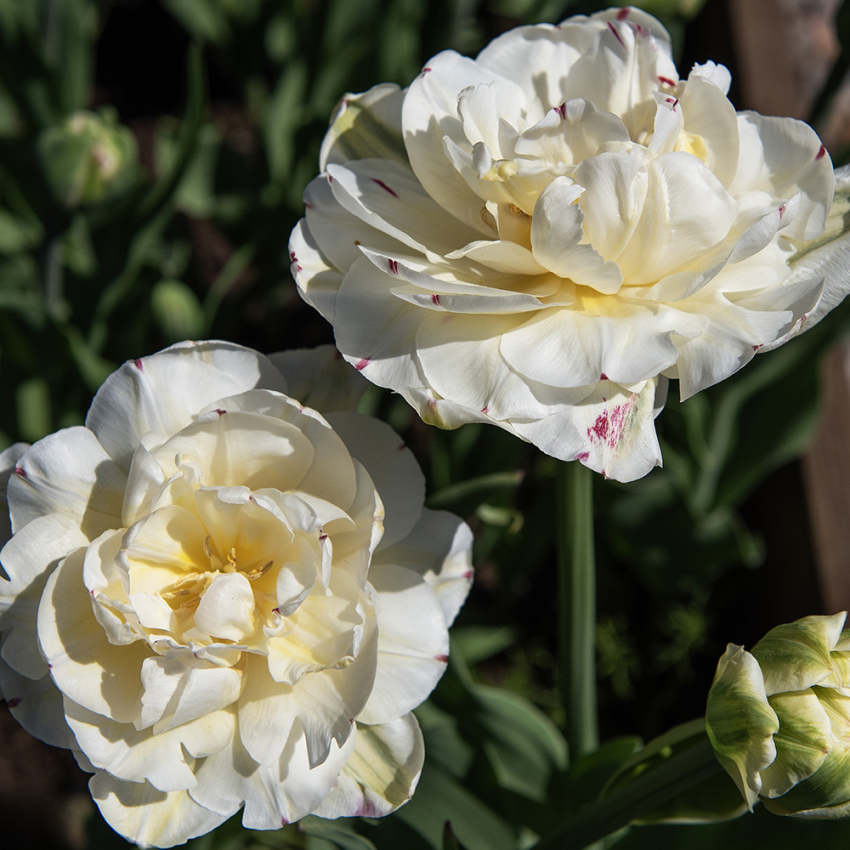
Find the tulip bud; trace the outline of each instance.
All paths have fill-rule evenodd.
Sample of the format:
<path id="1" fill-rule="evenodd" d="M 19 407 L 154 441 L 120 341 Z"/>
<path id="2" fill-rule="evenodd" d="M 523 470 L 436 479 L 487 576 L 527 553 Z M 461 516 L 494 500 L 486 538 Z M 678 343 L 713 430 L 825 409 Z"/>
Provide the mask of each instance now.
<path id="1" fill-rule="evenodd" d="M 56 197 L 64 206 L 71 208 L 98 201 L 118 185 L 129 172 L 129 167 L 136 159 L 135 139 L 129 129 L 117 123 L 116 117 L 109 112 L 97 113 L 80 111 L 71 115 L 60 125 L 46 129 L 39 138 L 38 149 L 46 179 Z"/>
<path id="2" fill-rule="evenodd" d="M 707 703 L 706 727 L 717 757 L 738 786 L 750 809 L 759 799 L 772 813 L 811 818 L 835 818 L 850 815 L 850 630 L 843 630 L 846 612 L 831 616 L 814 616 L 774 628 L 748 652 L 731 643 L 720 660 Z"/>

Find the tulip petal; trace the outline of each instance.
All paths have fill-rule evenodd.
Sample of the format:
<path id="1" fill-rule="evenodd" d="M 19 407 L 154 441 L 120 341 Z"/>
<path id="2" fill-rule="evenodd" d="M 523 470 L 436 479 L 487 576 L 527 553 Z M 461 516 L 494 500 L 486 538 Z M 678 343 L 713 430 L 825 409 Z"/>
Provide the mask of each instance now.
<path id="1" fill-rule="evenodd" d="M 357 722 L 353 751 L 346 761 L 333 787 L 315 811 L 316 816 L 328 818 L 345 817 L 384 817 L 408 801 L 415 791 L 424 761 L 424 744 L 419 726 L 412 713 L 382 725 L 367 725 Z"/>
<path id="2" fill-rule="evenodd" d="M 209 832 L 223 823 L 233 813 L 219 814 L 197 804 L 186 791 L 160 792 L 149 783 L 124 782 L 103 771 L 96 771 L 90 782 L 90 791 L 104 818 L 116 832 L 141 846 L 168 848 Z"/>
<path id="3" fill-rule="evenodd" d="M 717 758 L 735 782 L 751 809 L 758 799 L 762 786 L 761 772 L 776 759 L 776 747 L 773 736 L 779 729 L 779 721 L 767 698 L 762 671 L 757 660 L 742 647 L 729 644 L 725 653 L 720 660 L 708 698 L 706 714 L 706 728 Z"/>

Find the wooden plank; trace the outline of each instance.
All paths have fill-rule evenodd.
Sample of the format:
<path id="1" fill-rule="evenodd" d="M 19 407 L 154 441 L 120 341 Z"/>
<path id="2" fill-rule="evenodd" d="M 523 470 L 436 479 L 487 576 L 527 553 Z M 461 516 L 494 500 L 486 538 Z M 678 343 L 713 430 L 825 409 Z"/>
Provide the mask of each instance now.
<path id="1" fill-rule="evenodd" d="M 809 452 L 803 459 L 803 472 L 812 531 L 818 563 L 817 569 L 825 614 L 850 609 L 850 343 L 841 343 L 828 353 L 822 364 L 822 400 L 821 421 Z"/>

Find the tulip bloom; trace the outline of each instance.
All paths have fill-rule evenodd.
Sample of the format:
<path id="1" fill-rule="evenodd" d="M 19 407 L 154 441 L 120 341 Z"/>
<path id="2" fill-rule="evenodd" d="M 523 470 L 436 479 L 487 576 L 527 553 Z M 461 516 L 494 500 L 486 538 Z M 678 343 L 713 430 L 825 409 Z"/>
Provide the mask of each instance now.
<path id="1" fill-rule="evenodd" d="M 83 768 L 93 773 L 89 789 L 108 823 L 136 843 L 166 848 L 213 829 L 243 807 L 244 826 L 272 830 L 313 812 L 325 817 L 385 815 L 406 801 L 416 786 L 424 758 L 422 737 L 412 710 L 426 698 L 446 668 L 449 626 L 464 600 L 471 580 L 469 528 L 454 515 L 423 509 L 424 479 L 413 457 L 389 426 L 352 412 L 320 413 L 285 395 L 289 383 L 320 398 L 352 396 L 345 378 L 334 377 L 331 350 L 265 356 L 226 342 L 185 343 L 124 365 L 98 390 L 84 426 L 65 429 L 24 450 L 18 445 L 1 459 L 15 461 L 6 491 L 13 535 L 0 554 L 6 578 L 0 579 L 0 684 L 14 716 L 35 736 L 72 750 Z M 324 387 L 307 388 L 305 378 L 324 374 Z"/>
<path id="2" fill-rule="evenodd" d="M 426 422 L 450 429 L 470 420 L 494 423 L 563 460 L 575 460 L 622 482 L 643 476 L 662 461 L 653 421 L 665 402 L 668 380 L 677 378 L 683 399 L 733 374 L 759 351 L 777 346 L 839 302 L 850 282 L 838 263 L 825 268 L 824 253 L 799 248 L 823 236 L 834 193 L 833 165 L 815 132 L 801 121 L 736 112 L 727 97 L 731 75 L 710 61 L 679 78 L 665 29 L 647 13 L 626 7 L 549 25 L 520 27 L 495 39 L 473 60 L 447 50 L 432 58 L 406 90 L 388 84 L 344 98 L 322 148 L 321 170 L 305 194 L 306 216 L 293 232 L 290 245 L 293 275 L 304 298 L 333 324 L 339 351 L 371 381 L 401 393 Z"/>
<path id="3" fill-rule="evenodd" d="M 731 643 L 720 660 L 708 700 L 706 716 L 707 731 L 719 760 L 740 790 L 750 809 L 759 800 L 773 813 L 804 818 L 830 819 L 850 816 L 850 631 L 844 630 L 845 612 L 832 616 L 814 616 L 774 628 L 748 652 Z"/>

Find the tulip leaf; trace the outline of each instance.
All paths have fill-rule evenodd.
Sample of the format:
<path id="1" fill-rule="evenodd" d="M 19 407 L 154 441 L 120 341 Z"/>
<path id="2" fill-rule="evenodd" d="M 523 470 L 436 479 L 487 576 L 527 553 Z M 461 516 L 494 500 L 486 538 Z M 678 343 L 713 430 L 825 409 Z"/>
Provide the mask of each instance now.
<path id="1" fill-rule="evenodd" d="M 446 821 L 444 828 L 443 846 L 442 850 L 467 850 L 460 843 L 452 830 L 450 821 Z"/>
<path id="2" fill-rule="evenodd" d="M 567 749 L 565 740 L 552 722 L 529 702 L 510 692 L 486 686 L 475 686 L 473 693 L 477 706 L 476 723 L 485 739 L 484 748 L 501 787 L 538 802 L 545 802 L 548 785 L 553 772 L 565 769 L 567 762 Z"/>
<path id="3" fill-rule="evenodd" d="M 462 784 L 455 780 L 432 763 L 426 763 L 417 789 L 411 801 L 401 808 L 394 816 L 409 826 L 426 840 L 434 850 L 441 850 L 443 843 L 443 832 L 445 821 L 450 821 L 455 834 L 468 850 L 515 850 L 516 842 L 513 832 L 506 822 L 476 797 Z"/>
<path id="4" fill-rule="evenodd" d="M 375 850 L 375 846 L 372 841 L 334 822 L 326 821 L 316 817 L 307 817 L 300 822 L 299 829 L 308 836 L 325 840 L 332 846 L 341 850 Z"/>

